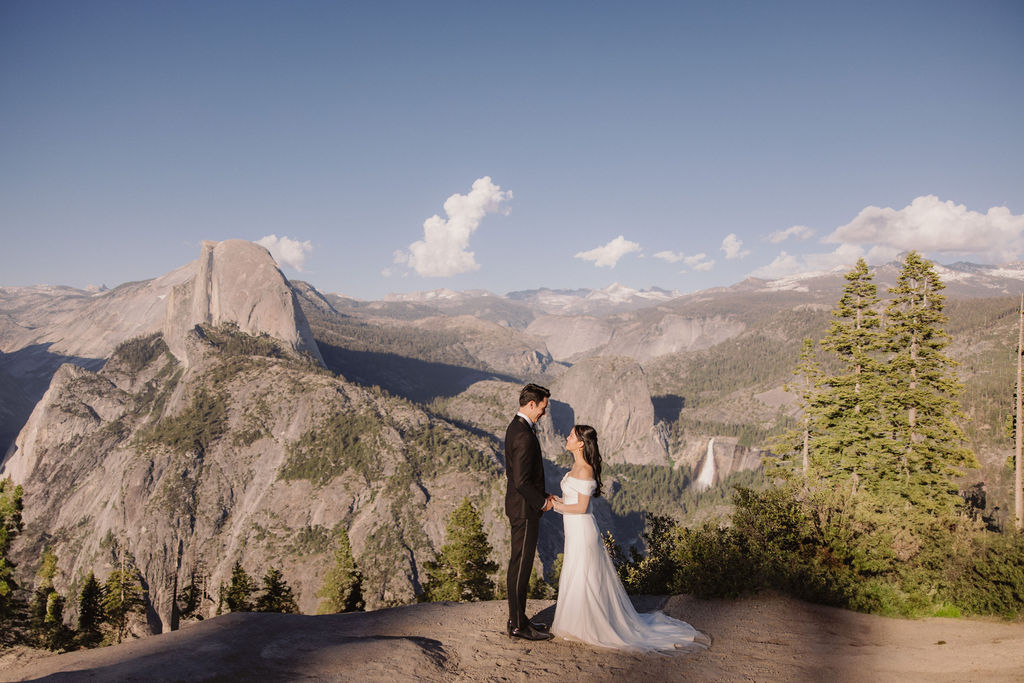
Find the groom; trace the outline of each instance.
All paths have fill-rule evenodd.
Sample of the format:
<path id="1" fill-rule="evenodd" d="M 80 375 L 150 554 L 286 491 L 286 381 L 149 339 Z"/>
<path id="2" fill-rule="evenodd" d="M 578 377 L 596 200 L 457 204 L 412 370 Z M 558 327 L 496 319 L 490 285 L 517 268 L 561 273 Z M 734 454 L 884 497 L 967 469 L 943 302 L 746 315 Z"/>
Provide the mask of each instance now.
<path id="1" fill-rule="evenodd" d="M 507 589 L 509 610 L 508 637 L 530 640 L 546 640 L 552 638 L 547 626 L 530 622 L 525 613 L 529 580 L 536 552 L 539 523 L 542 513 L 552 509 L 551 497 L 545 492 L 543 462 L 540 445 L 535 432 L 537 422 L 546 412 L 550 395 L 549 389 L 531 383 L 522 388 L 519 399 L 519 410 L 507 429 L 505 437 L 505 459 L 507 482 L 505 509 L 511 525 L 511 555 L 507 575 Z"/>

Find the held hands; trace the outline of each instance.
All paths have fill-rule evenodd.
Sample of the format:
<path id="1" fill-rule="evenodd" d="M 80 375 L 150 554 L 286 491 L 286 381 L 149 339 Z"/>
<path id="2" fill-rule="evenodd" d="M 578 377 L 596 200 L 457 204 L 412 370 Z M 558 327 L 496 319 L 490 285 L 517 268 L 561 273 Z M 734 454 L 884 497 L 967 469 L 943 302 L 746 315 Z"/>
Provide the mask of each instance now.
<path id="1" fill-rule="evenodd" d="M 547 498 L 544 507 L 542 511 L 557 510 L 557 505 L 563 502 L 561 498 L 553 494 L 549 494 Z"/>

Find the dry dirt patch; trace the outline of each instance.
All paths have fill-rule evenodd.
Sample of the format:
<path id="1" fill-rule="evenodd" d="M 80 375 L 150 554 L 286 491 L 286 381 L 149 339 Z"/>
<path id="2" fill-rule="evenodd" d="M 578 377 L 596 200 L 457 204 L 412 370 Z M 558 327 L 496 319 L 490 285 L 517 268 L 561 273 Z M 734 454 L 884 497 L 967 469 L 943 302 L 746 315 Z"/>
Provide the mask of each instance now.
<path id="1" fill-rule="evenodd" d="M 642 611 L 659 608 L 713 635 L 714 646 L 706 653 L 638 654 L 605 650 L 567 641 L 532 643 L 510 640 L 504 635 L 505 605 L 501 602 L 415 605 L 359 614 L 313 616 L 242 613 L 222 616 L 171 633 L 105 648 L 27 660 L 8 651 L 0 678 L 9 681 L 55 676 L 61 680 L 294 680 L 308 677 L 334 681 L 793 681 L 1024 681 L 1024 624 L 987 619 L 946 619 L 900 620 L 860 614 L 771 595 L 732 601 L 646 596 L 633 599 Z M 531 608 L 550 621 L 552 602 L 532 601 Z"/>

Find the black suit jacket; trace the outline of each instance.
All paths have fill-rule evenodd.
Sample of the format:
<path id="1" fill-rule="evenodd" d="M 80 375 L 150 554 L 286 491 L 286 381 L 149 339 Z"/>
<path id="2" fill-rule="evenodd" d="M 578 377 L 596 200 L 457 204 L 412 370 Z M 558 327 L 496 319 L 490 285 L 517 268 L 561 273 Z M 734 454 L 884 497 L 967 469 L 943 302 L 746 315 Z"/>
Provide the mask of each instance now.
<path id="1" fill-rule="evenodd" d="M 505 505 L 506 516 L 513 519 L 538 518 L 542 515 L 547 496 L 544 486 L 543 460 L 540 445 L 536 435 L 527 421 L 518 414 L 507 428 L 505 438 L 505 459 L 507 482 Z"/>

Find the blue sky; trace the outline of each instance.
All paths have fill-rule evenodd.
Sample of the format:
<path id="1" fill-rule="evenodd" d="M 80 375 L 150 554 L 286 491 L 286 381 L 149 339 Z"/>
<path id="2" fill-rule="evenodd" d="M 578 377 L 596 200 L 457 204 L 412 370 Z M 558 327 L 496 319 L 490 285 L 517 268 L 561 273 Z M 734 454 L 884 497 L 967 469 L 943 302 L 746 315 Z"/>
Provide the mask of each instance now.
<path id="1" fill-rule="evenodd" d="M 536 287 L 654 286 L 685 291 L 849 263 L 861 254 L 877 262 L 912 247 L 939 261 L 1003 262 L 1024 257 L 1024 2 L 697 3 L 547 2 L 4 2 L 0 7 L 0 285 L 63 284 L 80 287 L 152 278 L 194 259 L 204 238 L 265 240 L 289 277 L 360 298 L 443 287 L 503 292 Z"/>

